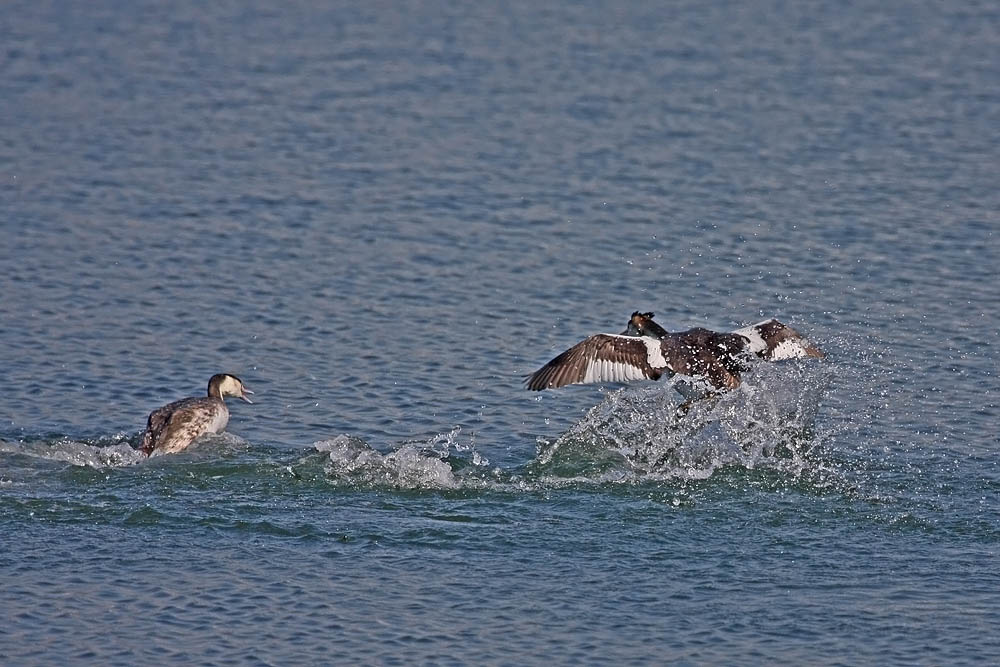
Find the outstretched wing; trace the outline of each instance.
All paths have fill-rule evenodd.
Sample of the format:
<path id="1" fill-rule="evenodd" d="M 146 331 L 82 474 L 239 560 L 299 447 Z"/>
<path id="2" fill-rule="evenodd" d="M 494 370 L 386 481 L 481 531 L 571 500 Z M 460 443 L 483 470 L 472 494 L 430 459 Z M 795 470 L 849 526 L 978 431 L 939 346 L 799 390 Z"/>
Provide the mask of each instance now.
<path id="1" fill-rule="evenodd" d="M 597 334 L 584 340 L 556 357 L 526 379 L 527 389 L 534 391 L 556 388 L 576 383 L 619 382 L 647 379 L 659 380 L 666 364 L 659 350 L 660 342 L 654 338 L 603 334 Z"/>
<path id="2" fill-rule="evenodd" d="M 732 332 L 749 339 L 749 350 L 762 359 L 773 361 L 806 357 L 823 358 L 825 355 L 794 329 L 773 318 L 753 325 L 736 330 Z"/>

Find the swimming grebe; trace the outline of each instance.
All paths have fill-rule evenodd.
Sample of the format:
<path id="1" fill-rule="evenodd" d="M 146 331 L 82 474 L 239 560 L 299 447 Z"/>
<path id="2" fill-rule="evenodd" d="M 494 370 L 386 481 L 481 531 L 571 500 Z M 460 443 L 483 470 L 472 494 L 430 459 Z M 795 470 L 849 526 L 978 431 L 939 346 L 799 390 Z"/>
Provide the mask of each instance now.
<path id="1" fill-rule="evenodd" d="M 228 374 L 217 374 L 210 377 L 206 397 L 193 397 L 179 400 L 166 405 L 154 411 L 149 415 L 141 449 L 146 455 L 174 453 L 184 450 L 197 438 L 203 434 L 221 432 L 228 425 L 229 411 L 223 400 L 225 396 L 236 396 L 251 404 L 252 402 L 246 395 L 254 393 L 246 388 L 238 377 Z"/>

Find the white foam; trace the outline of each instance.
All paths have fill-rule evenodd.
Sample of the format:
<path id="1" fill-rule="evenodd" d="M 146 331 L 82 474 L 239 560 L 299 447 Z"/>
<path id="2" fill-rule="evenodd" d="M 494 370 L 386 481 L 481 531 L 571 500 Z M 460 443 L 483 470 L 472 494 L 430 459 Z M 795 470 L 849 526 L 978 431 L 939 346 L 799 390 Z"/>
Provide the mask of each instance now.
<path id="1" fill-rule="evenodd" d="M 675 379 L 669 383 L 631 387 L 609 393 L 605 400 L 553 442 L 543 442 L 532 465 L 539 468 L 537 479 L 587 479 L 596 483 L 619 481 L 630 483 L 672 479 L 692 480 L 709 478 L 721 467 L 737 464 L 748 469 L 764 466 L 789 472 L 793 477 L 815 471 L 817 464 L 805 455 L 823 439 L 815 430 L 816 413 L 830 377 L 829 370 L 819 365 L 785 366 L 764 365 L 746 376 L 740 388 L 717 397 L 695 401 L 685 413 L 679 412 L 672 384 L 688 382 L 688 378 Z"/>
<path id="2" fill-rule="evenodd" d="M 106 446 L 96 446 L 67 439 L 61 439 L 54 442 L 41 441 L 16 443 L 0 442 L 0 454 L 16 454 L 68 463 L 74 466 L 100 468 L 118 467 L 137 464 L 147 458 L 143 453 L 133 448 L 130 444 L 122 443 Z"/>
<path id="3" fill-rule="evenodd" d="M 403 443 L 394 450 L 386 454 L 382 454 L 357 437 L 341 434 L 332 439 L 315 442 L 313 446 L 317 451 L 329 454 L 329 460 L 326 465 L 326 472 L 333 482 L 373 486 L 386 486 L 411 489 L 428 488 L 451 489 L 458 488 L 463 485 L 446 459 L 452 447 L 459 451 L 469 451 L 473 447 L 457 445 L 456 440 L 459 428 L 447 433 L 437 435 L 426 441 Z M 474 466 L 488 465 L 488 460 L 473 451 L 472 462 Z"/>

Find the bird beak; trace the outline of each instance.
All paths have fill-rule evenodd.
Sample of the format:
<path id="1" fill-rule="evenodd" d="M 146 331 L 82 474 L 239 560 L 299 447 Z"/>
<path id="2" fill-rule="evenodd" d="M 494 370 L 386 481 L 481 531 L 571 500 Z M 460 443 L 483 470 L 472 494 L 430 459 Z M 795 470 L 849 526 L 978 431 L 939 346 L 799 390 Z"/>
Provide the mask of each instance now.
<path id="1" fill-rule="evenodd" d="M 243 391 L 240 398 L 250 404 L 253 404 L 253 401 L 248 398 L 247 394 L 252 395 L 254 392 L 243 386 Z"/>

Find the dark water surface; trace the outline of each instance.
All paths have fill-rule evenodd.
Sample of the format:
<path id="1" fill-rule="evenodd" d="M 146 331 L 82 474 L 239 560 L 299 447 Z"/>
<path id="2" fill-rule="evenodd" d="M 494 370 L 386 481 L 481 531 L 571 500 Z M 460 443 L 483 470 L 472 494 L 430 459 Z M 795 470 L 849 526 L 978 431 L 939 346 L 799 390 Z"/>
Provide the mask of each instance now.
<path id="1" fill-rule="evenodd" d="M 1000 653 L 1000 410 L 997 350 L 1000 343 L 1000 9 L 993 3 L 489 3 L 15 2 L 0 8 L 0 657 L 4 664 L 614 663 L 619 664 L 988 664 Z M 536 395 L 522 389 L 522 377 L 589 333 L 620 330 L 635 309 L 653 310 L 667 328 L 732 328 L 775 315 L 803 331 L 828 352 L 826 361 L 757 368 L 739 390 L 677 418 L 678 396 L 667 383 L 575 387 Z M 238 373 L 255 392 L 255 405 L 233 404 L 229 433 L 207 438 L 182 454 L 145 460 L 132 452 L 150 409 L 202 389 L 217 371 Z"/>

